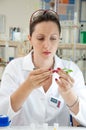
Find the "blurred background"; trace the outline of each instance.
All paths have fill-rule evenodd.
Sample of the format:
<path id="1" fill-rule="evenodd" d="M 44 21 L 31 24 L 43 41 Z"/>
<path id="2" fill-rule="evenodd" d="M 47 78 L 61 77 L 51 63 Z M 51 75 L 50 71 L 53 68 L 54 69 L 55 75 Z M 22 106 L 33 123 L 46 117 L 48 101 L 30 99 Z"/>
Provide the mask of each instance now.
<path id="1" fill-rule="evenodd" d="M 71 60 L 75 62 L 79 67 L 83 73 L 85 80 L 86 83 L 86 0 L 14 0 L 0 0 L 0 81 L 5 67 L 12 59 L 13 59 L 20 56 L 26 55 L 29 51 L 31 47 L 28 40 L 27 36 L 29 32 L 29 20 L 31 15 L 35 10 L 42 9 L 51 9 L 57 12 L 59 16 L 61 25 L 61 30 L 62 28 L 60 39 L 60 45 L 57 52 L 57 55 L 64 59 Z"/>

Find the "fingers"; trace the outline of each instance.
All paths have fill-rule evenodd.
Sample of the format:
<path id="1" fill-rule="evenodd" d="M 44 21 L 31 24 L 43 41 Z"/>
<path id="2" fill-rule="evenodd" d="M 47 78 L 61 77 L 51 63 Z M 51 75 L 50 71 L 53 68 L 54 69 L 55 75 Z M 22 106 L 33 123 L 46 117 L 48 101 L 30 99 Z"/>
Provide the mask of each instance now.
<path id="1" fill-rule="evenodd" d="M 31 71 L 31 75 L 32 74 L 36 75 L 41 74 L 45 72 L 49 72 L 49 69 L 45 68 L 42 68 L 38 69 L 33 69 L 35 70 Z"/>
<path id="2" fill-rule="evenodd" d="M 42 79 L 40 80 L 50 77 L 52 75 L 52 71 L 48 70 L 50 69 L 42 68 L 44 69 L 38 69 L 31 72 L 30 75 L 34 77 L 35 81 L 36 80 Z"/>
<path id="3" fill-rule="evenodd" d="M 55 72 L 59 74 L 59 80 L 56 80 L 57 83 L 62 91 L 66 91 L 73 86 L 74 82 L 74 79 L 62 69 L 58 68 L 55 70 L 53 70 L 45 68 L 39 68 L 41 69 L 36 69 L 31 72 L 30 73 L 28 78 L 28 82 L 30 82 L 31 83 L 33 88 L 36 88 L 45 84 L 45 80 L 46 81 L 53 75 L 51 74 Z"/>
<path id="4" fill-rule="evenodd" d="M 44 86 L 47 80 L 47 82 L 48 82 L 50 78 L 49 76 L 48 78 L 41 80 L 40 80 L 39 84 L 40 86 Z"/>
<path id="5" fill-rule="evenodd" d="M 32 73 L 31 71 L 28 77 L 28 80 L 31 84 L 32 82 L 32 87 L 34 88 L 38 87 L 44 83 L 42 82 L 44 82 L 51 77 L 52 73 L 52 71 L 48 69 L 44 68 L 40 68 L 42 69 L 33 70 Z"/>
<path id="6" fill-rule="evenodd" d="M 59 74 L 60 78 L 64 78 L 62 79 L 66 80 L 71 83 L 71 82 L 74 83 L 74 79 L 62 69 L 58 68 L 57 69 L 55 72 Z"/>
<path id="7" fill-rule="evenodd" d="M 56 72 L 57 73 L 58 73 L 60 77 L 59 77 L 58 81 L 56 78 L 56 81 L 59 86 L 61 91 L 66 91 L 73 87 L 74 81 L 74 79 L 68 74 L 63 70 L 59 68 L 58 68 Z"/>

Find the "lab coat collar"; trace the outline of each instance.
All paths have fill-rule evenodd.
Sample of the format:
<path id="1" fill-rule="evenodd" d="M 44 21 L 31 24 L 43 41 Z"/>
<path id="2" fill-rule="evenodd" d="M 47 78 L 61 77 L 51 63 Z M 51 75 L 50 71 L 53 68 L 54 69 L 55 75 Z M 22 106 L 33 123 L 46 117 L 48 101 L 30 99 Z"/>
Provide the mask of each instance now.
<path id="1" fill-rule="evenodd" d="M 62 60 L 63 59 L 60 59 L 56 54 L 55 57 L 54 69 L 61 68 L 65 67 L 64 66 Z"/>
<path id="2" fill-rule="evenodd" d="M 33 49 L 28 55 L 24 57 L 23 64 L 23 70 L 29 70 L 27 71 L 31 70 L 30 71 L 34 69 L 35 66 L 34 65 L 32 61 L 32 57 Z M 62 60 L 56 55 L 55 56 L 55 60 L 54 69 L 58 69 L 56 68 L 61 67 L 63 68 Z"/>
<path id="3" fill-rule="evenodd" d="M 23 62 L 23 70 L 30 71 L 32 71 L 34 69 L 34 65 L 32 61 L 32 57 L 33 49 L 28 55 L 24 57 Z"/>

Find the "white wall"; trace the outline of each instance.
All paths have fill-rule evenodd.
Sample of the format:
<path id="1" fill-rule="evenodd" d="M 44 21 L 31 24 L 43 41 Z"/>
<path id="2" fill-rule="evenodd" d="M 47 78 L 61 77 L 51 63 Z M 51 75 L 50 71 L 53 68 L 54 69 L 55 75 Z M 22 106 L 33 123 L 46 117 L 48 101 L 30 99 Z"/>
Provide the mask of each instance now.
<path id="1" fill-rule="evenodd" d="M 6 19 L 6 29 L 4 34 L 0 34 L 0 38 L 4 39 L 5 35 L 7 37 L 9 37 L 9 28 L 12 27 L 20 27 L 23 31 L 27 33 L 28 32 L 29 22 L 30 15 L 33 14 L 31 13 L 37 9 L 41 8 L 41 5 L 40 0 L 0 0 L 0 14 L 3 15 L 1 14 L 5 15 Z"/>
<path id="2" fill-rule="evenodd" d="M 0 41 L 1 39 L 4 40 L 9 40 L 9 28 L 12 27 L 20 27 L 23 35 L 24 33 L 27 37 L 29 30 L 29 20 L 32 13 L 36 10 L 42 7 L 41 6 L 40 0 L 0 0 L 0 15 L 4 15 L 6 19 L 5 20 L 5 32 L 0 34 Z M 3 48 L 0 48 L 0 57 L 3 57 L 7 62 L 8 60 L 8 59 L 10 56 L 15 57 L 15 52 L 14 48 L 5 48 L 7 47 Z M 8 50 L 6 54 L 5 52 L 6 52 L 5 50 L 7 49 Z"/>

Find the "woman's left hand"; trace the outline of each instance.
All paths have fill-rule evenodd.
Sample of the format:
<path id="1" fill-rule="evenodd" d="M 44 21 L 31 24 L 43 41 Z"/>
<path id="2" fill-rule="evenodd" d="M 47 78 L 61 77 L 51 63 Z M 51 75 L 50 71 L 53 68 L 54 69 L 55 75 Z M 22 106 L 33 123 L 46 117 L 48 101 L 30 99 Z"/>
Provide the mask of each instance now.
<path id="1" fill-rule="evenodd" d="M 70 106 L 70 110 L 75 114 L 77 114 L 79 111 L 79 103 L 78 98 L 74 91 L 72 90 L 74 89 L 70 89 L 73 87 L 74 83 L 74 79 L 66 72 L 62 69 L 58 68 L 56 72 L 58 73 L 60 77 L 58 78 L 60 79 L 55 79 L 57 84 L 58 84 L 58 89 L 60 93 L 65 101 L 65 104 L 66 102 L 67 106 Z"/>
<path id="2" fill-rule="evenodd" d="M 59 79 L 55 79 L 57 84 L 58 84 L 59 88 L 59 91 L 62 93 L 66 93 L 67 92 L 73 87 L 74 83 L 74 79 L 67 73 L 62 69 L 58 68 L 57 69 L 56 73 L 60 74 L 59 75 Z"/>

